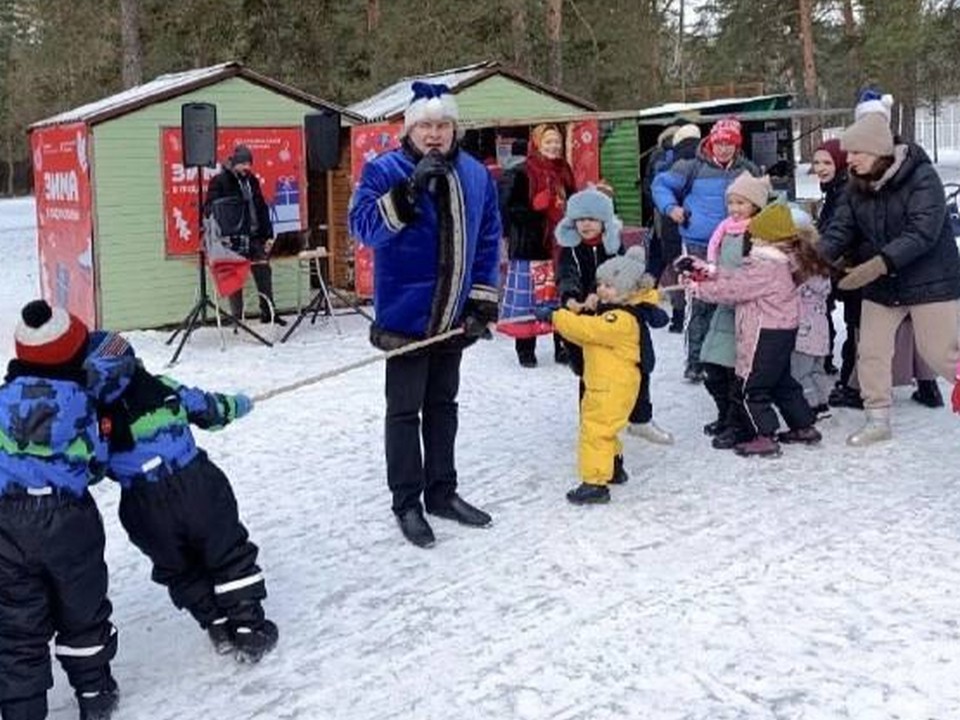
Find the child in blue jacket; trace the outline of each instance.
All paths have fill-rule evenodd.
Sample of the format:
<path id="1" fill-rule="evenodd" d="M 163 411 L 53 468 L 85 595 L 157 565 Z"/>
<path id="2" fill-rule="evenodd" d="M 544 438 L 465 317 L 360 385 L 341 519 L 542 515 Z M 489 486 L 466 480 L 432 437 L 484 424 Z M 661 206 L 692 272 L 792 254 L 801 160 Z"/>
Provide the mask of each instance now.
<path id="1" fill-rule="evenodd" d="M 94 404 L 86 390 L 83 363 L 89 333 L 81 320 L 39 299 L 24 306 L 15 334 L 16 358 L 9 363 L 4 383 L 0 388 L 0 716 L 4 720 L 44 720 L 48 712 L 46 692 L 53 684 L 49 649 L 50 639 L 55 638 L 54 651 L 77 697 L 81 720 L 107 720 L 117 704 L 118 692 L 109 665 L 117 650 L 117 633 L 110 621 L 112 608 L 107 596 L 107 569 L 104 559 L 105 536 L 102 519 L 87 486 L 100 479 L 107 449 L 100 436 Z"/>
<path id="2" fill-rule="evenodd" d="M 120 519 L 132 542 L 154 562 L 153 581 L 166 586 L 175 606 L 187 609 L 209 635 L 219 654 L 234 652 L 238 660 L 257 661 L 274 647 L 279 636 L 276 624 L 265 618 L 261 602 L 267 596 L 263 576 L 256 562 L 258 551 L 240 520 L 236 501 L 228 478 L 195 443 L 190 424 L 213 431 L 251 411 L 253 402 L 245 395 L 227 396 L 184 386 L 169 378 L 154 376 L 138 362 L 130 345 L 116 333 L 97 332 L 91 335 L 89 361 L 91 390 L 103 401 L 99 409 L 103 423 L 109 425 L 109 456 L 106 473 L 121 485 Z"/>

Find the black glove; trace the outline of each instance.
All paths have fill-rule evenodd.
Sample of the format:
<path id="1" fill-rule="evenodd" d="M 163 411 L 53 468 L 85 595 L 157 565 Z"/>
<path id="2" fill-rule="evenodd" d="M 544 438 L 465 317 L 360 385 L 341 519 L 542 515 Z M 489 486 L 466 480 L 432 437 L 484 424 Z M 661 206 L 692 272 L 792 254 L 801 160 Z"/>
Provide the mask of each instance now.
<path id="1" fill-rule="evenodd" d="M 463 322 L 464 335 L 471 339 L 479 338 L 486 339 L 492 339 L 492 334 L 489 329 L 488 324 L 497 322 L 499 309 L 497 303 L 469 298 L 465 304 Z"/>
<path id="2" fill-rule="evenodd" d="M 439 150 L 431 150 L 422 157 L 415 168 L 409 182 L 412 190 L 416 192 L 432 191 L 431 182 L 437 178 L 445 176 L 449 167 L 447 160 Z"/>
<path id="3" fill-rule="evenodd" d="M 691 273 L 695 268 L 695 259 L 691 256 L 685 255 L 676 259 L 673 264 L 674 270 L 679 273 Z"/>
<path id="4" fill-rule="evenodd" d="M 492 339 L 492 334 L 487 324 L 479 318 L 473 315 L 467 315 L 464 319 L 463 323 L 464 337 L 471 339 Z"/>

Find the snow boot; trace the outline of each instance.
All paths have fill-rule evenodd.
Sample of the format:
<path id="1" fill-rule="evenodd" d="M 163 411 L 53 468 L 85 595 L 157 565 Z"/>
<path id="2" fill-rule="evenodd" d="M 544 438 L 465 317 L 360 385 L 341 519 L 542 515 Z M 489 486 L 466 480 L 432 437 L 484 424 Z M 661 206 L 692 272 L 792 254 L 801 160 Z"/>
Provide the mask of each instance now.
<path id="1" fill-rule="evenodd" d="M 115 681 L 110 676 L 108 685 L 99 691 L 87 692 L 78 692 L 77 697 L 80 713 L 80 720 L 110 720 L 119 702 L 119 692 Z"/>
<path id="2" fill-rule="evenodd" d="M 743 457 L 777 457 L 781 455 L 781 451 L 779 443 L 774 438 L 760 435 L 750 441 L 738 444 L 733 448 L 736 454 Z"/>
<path id="3" fill-rule="evenodd" d="M 917 389 L 911 396 L 912 400 L 926 407 L 934 409 L 939 408 L 944 406 L 944 402 L 936 381 L 937 380 L 917 380 Z"/>
<path id="4" fill-rule="evenodd" d="M 866 422 L 860 429 L 849 436 L 846 441 L 849 446 L 861 447 L 893 438 L 890 422 L 890 408 L 874 408 L 866 410 Z"/>
<path id="5" fill-rule="evenodd" d="M 643 423 L 632 423 L 628 425 L 627 433 L 642 438 L 653 444 L 666 445 L 670 445 L 674 444 L 674 436 L 670 432 L 663 429 L 656 425 L 653 421 Z"/>
<path id="6" fill-rule="evenodd" d="M 696 365 L 691 364 L 686 367 L 683 375 L 684 379 L 692 383 L 701 383 L 704 379 L 704 375 L 702 369 Z"/>
<path id="7" fill-rule="evenodd" d="M 787 444 L 798 444 L 811 445 L 819 443 L 822 439 L 821 433 L 812 426 L 794 429 L 779 433 L 778 432 L 777 439 L 780 443 Z"/>
<path id="8" fill-rule="evenodd" d="M 229 653 L 234 649 L 232 635 L 226 617 L 215 620 L 207 629 L 208 637 L 213 645 L 216 653 L 219 655 L 224 655 Z"/>
<path id="9" fill-rule="evenodd" d="M 728 427 L 712 438 L 711 445 L 714 449 L 725 450 L 732 449 L 739 444 L 749 442 L 754 439 L 754 435 L 741 432 L 734 428 Z"/>
<path id="10" fill-rule="evenodd" d="M 435 537 L 432 529 L 424 517 L 421 509 L 417 507 L 399 513 L 396 517 L 402 533 L 407 540 L 418 547 L 425 548 L 432 547 L 435 543 Z"/>
<path id="11" fill-rule="evenodd" d="M 609 489 L 605 486 L 581 483 L 578 487 L 567 492 L 566 495 L 568 501 L 576 505 L 597 504 L 601 504 L 608 503 L 610 499 Z"/>
<path id="12" fill-rule="evenodd" d="M 233 628 L 233 642 L 236 653 L 236 659 L 241 662 L 257 662 L 277 645 L 278 637 L 278 628 L 272 621 L 265 619 L 256 626 L 240 625 Z"/>
<path id="13" fill-rule="evenodd" d="M 668 329 L 669 333 L 680 334 L 684 333 L 685 308 L 673 308 L 670 323 Z"/>
<path id="14" fill-rule="evenodd" d="M 624 468 L 624 461 L 622 455 L 617 455 L 614 459 L 614 468 L 612 477 L 609 481 L 609 483 L 618 485 L 627 483 L 629 479 L 629 475 Z"/>
<path id="15" fill-rule="evenodd" d="M 454 492 L 439 500 L 432 501 L 428 498 L 425 503 L 427 513 L 471 527 L 488 527 L 493 521 L 489 514 L 471 505 Z"/>
<path id="16" fill-rule="evenodd" d="M 817 422 L 832 417 L 832 412 L 829 404 L 824 403 L 813 407 L 812 409 L 814 412 L 816 417 L 815 422 Z"/>
<path id="17" fill-rule="evenodd" d="M 833 407 L 845 407 L 859 409 L 863 409 L 863 402 L 858 390 L 845 386 L 839 386 L 829 393 L 828 404 Z"/>
<path id="18" fill-rule="evenodd" d="M 726 429 L 726 423 L 722 420 L 718 419 L 703 426 L 703 431 L 705 435 L 713 437 L 719 435 Z"/>

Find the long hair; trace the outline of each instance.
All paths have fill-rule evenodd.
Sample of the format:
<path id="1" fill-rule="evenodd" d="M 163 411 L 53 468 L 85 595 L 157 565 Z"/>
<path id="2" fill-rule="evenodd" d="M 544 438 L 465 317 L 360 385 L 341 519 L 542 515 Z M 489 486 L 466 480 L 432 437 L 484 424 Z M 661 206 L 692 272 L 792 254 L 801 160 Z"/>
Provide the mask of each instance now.
<path id="1" fill-rule="evenodd" d="M 790 255 L 792 261 L 794 282 L 799 285 L 814 276 L 832 276 L 833 268 L 819 253 L 817 249 L 819 238 L 817 230 L 811 226 L 803 225 L 797 229 L 797 235 L 793 238 L 777 245 L 783 249 Z"/>
<path id="2" fill-rule="evenodd" d="M 854 190 L 861 193 L 866 193 L 873 192 L 872 183 L 879 181 L 894 163 L 896 159 L 892 156 L 879 156 L 868 174 L 862 175 L 857 174 L 848 169 L 849 179 L 849 186 Z"/>

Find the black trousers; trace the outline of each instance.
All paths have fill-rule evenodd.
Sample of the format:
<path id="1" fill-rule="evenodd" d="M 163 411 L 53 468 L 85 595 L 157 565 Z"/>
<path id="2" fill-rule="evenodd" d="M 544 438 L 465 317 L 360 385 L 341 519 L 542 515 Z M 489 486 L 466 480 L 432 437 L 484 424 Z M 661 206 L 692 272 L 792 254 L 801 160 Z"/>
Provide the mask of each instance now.
<path id="1" fill-rule="evenodd" d="M 859 330 L 862 301 L 862 294 L 858 291 L 844 293 L 842 299 L 844 306 L 844 321 L 846 329 L 846 336 L 841 349 L 841 368 L 839 382 L 841 386 L 848 387 L 852 375 L 856 368 L 857 354 L 857 338 Z"/>
<path id="2" fill-rule="evenodd" d="M 77 695 L 115 688 L 108 664 L 117 651 L 117 633 L 110 621 L 112 607 L 107 597 L 108 576 L 104 556 L 104 531 L 101 516 L 89 492 L 79 497 L 66 493 L 43 496 L 17 495 L 0 497 L 0 713 L 5 720 L 32 720 L 46 717 L 46 691 L 53 685 L 48 642 L 55 636 L 55 653 Z"/>
<path id="3" fill-rule="evenodd" d="M 536 352 L 537 336 L 526 338 L 517 338 L 515 341 L 515 346 L 518 357 L 521 360 L 528 358 L 531 359 L 536 359 Z"/>
<path id="4" fill-rule="evenodd" d="M 629 417 L 630 424 L 642 424 L 652 422 L 653 410 L 650 389 L 650 375 L 642 372 L 641 377 L 641 384 L 637 399 Z M 584 393 L 581 391 L 581 400 Z"/>
<path id="5" fill-rule="evenodd" d="M 259 306 L 262 319 L 266 320 L 270 317 L 273 300 L 272 275 L 272 270 L 268 262 L 254 262 L 251 266 L 251 271 L 259 296 Z M 242 289 L 229 296 L 230 310 L 231 314 L 238 318 L 242 319 L 244 306 Z"/>
<path id="6" fill-rule="evenodd" d="M 266 597 L 265 583 L 256 561 L 259 548 L 249 541 L 247 530 L 240 521 L 235 497 L 227 476 L 203 452 L 178 473 L 158 482 L 137 482 L 122 491 L 119 512 L 121 523 L 132 541 L 153 563 L 152 580 L 167 587 L 175 607 L 187 609 L 204 629 L 219 618 L 227 618 L 240 625 L 255 625 L 264 618 L 260 601 Z"/>
<path id="7" fill-rule="evenodd" d="M 398 356 L 387 360 L 385 388 L 386 394 L 385 443 L 388 486 L 393 496 L 392 509 L 398 514 L 421 505 L 421 495 L 428 506 L 456 491 L 455 443 L 458 426 L 458 407 L 457 400 L 462 350 L 437 349 L 425 352 Z"/>
<path id="8" fill-rule="evenodd" d="M 815 416 L 804 396 L 802 387 L 791 375 L 791 354 L 795 344 L 796 330 L 779 330 L 763 329 L 760 333 L 749 377 L 739 380 L 742 388 L 743 405 L 753 430 L 759 435 L 773 436 L 779 428 L 779 422 L 773 405 L 779 410 L 790 429 L 809 428 L 814 422 Z"/>

